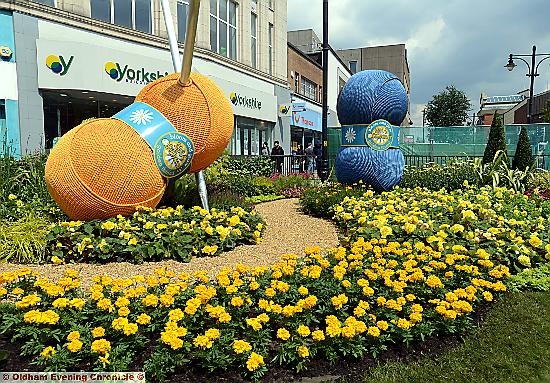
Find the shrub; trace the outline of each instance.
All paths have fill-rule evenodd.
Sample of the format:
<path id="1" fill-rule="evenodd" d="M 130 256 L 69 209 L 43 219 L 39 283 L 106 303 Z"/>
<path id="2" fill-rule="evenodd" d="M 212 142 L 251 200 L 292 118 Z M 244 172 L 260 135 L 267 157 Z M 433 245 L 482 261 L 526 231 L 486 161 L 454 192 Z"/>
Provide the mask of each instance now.
<path id="1" fill-rule="evenodd" d="M 249 212 L 237 207 L 227 211 L 219 211 L 213 207 L 210 211 L 197 207 L 185 211 L 181 206 L 175 209 L 169 208 L 155 210 L 148 208 L 141 208 L 128 218 L 120 217 L 103 221 L 98 220 L 86 222 L 76 221 L 56 223 L 47 237 L 48 256 L 55 256 L 66 262 L 81 262 L 94 263 L 123 262 L 140 263 L 144 261 L 156 261 L 166 259 L 174 259 L 188 263 L 192 256 L 215 256 L 240 244 L 257 243 L 260 239 L 264 221 L 253 211 Z"/>
<path id="2" fill-rule="evenodd" d="M 432 164 L 422 167 L 415 167 L 409 166 L 405 167 L 402 180 L 398 186 L 405 188 L 413 188 L 418 187 L 427 188 L 431 190 L 439 190 L 444 189 L 449 191 L 463 188 L 464 181 L 474 185 L 478 183 L 474 170 L 474 165 L 472 161 L 452 161 L 444 165 Z"/>
<path id="3" fill-rule="evenodd" d="M 524 171 L 527 169 L 529 170 L 533 170 L 535 166 L 534 157 L 533 159 L 531 144 L 528 135 L 526 127 L 522 126 L 520 133 L 513 160 L 512 165 L 512 169 L 518 169 Z"/>
<path id="4" fill-rule="evenodd" d="M 267 195 L 259 195 L 245 198 L 245 202 L 251 203 L 252 204 L 256 204 L 260 203 L 273 201 L 283 199 L 286 197 L 282 195 L 273 194 L 269 194 Z"/>
<path id="5" fill-rule="evenodd" d="M 34 214 L 27 214 L 15 221 L 6 221 L 0 222 L 0 260 L 5 262 L 24 263 L 38 263 L 44 261 L 45 257 L 46 243 L 46 236 L 50 229 L 50 223 L 42 216 Z"/>
<path id="6" fill-rule="evenodd" d="M 345 197 L 349 196 L 350 197 L 354 196 L 358 197 L 363 195 L 368 189 L 363 183 L 351 186 L 347 186 L 337 183 L 328 183 L 320 186 L 310 188 L 305 190 L 300 198 L 300 203 L 303 211 L 307 214 L 318 217 L 325 218 L 332 218 L 334 214 L 333 207 L 343 201 Z"/>
<path id="7" fill-rule="evenodd" d="M 497 153 L 501 151 L 507 154 L 507 148 L 505 136 L 505 128 L 501 116 L 499 116 L 497 112 L 495 112 L 488 137 L 488 141 L 485 149 L 483 158 L 482 163 L 485 164 L 492 163 Z M 507 157 L 502 157 L 501 160 L 505 161 L 509 168 L 509 161 Z"/>
<path id="8" fill-rule="evenodd" d="M 227 163 L 227 170 L 232 174 L 241 176 L 256 177 L 269 177 L 272 175 L 274 167 L 273 162 L 269 156 L 244 156 L 238 157 L 232 155 Z"/>
<path id="9" fill-rule="evenodd" d="M 510 288 L 511 291 L 523 291 L 527 290 L 540 291 L 550 291 L 550 263 L 546 263 L 536 268 L 524 270 L 517 274 L 512 276 L 506 281 L 506 285 Z"/>

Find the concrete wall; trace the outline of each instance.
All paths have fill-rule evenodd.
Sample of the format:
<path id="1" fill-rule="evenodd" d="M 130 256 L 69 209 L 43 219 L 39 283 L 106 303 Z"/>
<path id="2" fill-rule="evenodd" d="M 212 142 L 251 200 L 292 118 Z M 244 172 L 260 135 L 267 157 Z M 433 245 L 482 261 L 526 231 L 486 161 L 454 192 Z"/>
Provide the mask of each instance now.
<path id="1" fill-rule="evenodd" d="M 38 19 L 15 12 L 13 16 L 14 22 L 15 42 L 17 50 L 17 57 L 18 71 L 17 82 L 19 97 L 19 126 L 21 146 L 21 154 L 24 155 L 45 148 L 45 140 L 43 128 L 44 124 L 43 117 L 43 102 L 42 98 L 38 92 L 38 76 L 36 68 L 37 63 L 36 40 L 38 37 Z"/>

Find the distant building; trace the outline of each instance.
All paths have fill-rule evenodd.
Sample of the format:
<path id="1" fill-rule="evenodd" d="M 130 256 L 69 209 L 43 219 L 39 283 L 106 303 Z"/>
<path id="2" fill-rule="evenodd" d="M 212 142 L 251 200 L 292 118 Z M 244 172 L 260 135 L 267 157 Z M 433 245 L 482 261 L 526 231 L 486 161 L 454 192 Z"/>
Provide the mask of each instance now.
<path id="1" fill-rule="evenodd" d="M 407 57 L 407 51 L 404 44 L 394 44 L 396 45 L 379 46 L 337 50 L 337 53 L 341 59 L 348 67 L 353 74 L 363 70 L 370 70 L 375 69 L 384 70 L 394 74 L 402 81 L 408 96 L 409 102 L 409 110 L 401 126 L 407 126 L 411 125 L 410 116 L 410 74 Z"/>
<path id="2" fill-rule="evenodd" d="M 329 111 L 328 120 L 328 127 L 339 127 L 340 125 L 337 116 L 336 109 L 336 105 L 339 93 L 352 74 L 348 67 L 340 58 L 336 52 L 329 44 L 328 73 L 327 102 Z M 322 42 L 312 29 L 305 30 L 289 31 L 287 35 L 287 39 L 291 46 L 296 48 L 315 62 L 322 68 Z M 322 86 L 322 76 L 319 84 Z M 322 93 L 322 88 L 319 88 L 321 95 Z"/>
<path id="3" fill-rule="evenodd" d="M 519 94 L 504 96 L 488 96 L 484 94 L 481 94 L 480 101 L 480 111 L 477 113 L 479 125 L 491 125 L 492 123 L 495 112 L 504 117 L 504 124 L 526 123 L 526 108 L 525 113 L 523 117 L 521 111 L 527 104 L 527 98 L 525 94 L 528 91 L 524 91 Z"/>

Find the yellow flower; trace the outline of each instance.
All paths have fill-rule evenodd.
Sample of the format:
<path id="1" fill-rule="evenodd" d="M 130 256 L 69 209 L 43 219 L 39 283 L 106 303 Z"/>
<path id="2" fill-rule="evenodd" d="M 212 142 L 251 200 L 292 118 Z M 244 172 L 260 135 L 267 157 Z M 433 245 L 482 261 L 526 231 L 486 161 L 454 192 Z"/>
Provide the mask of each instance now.
<path id="1" fill-rule="evenodd" d="M 211 328 L 206 331 L 205 334 L 210 340 L 215 340 L 219 338 L 220 336 L 220 330 L 218 329 Z"/>
<path id="2" fill-rule="evenodd" d="M 240 223 L 240 217 L 237 215 L 233 215 L 229 220 L 229 226 L 235 226 Z"/>
<path id="3" fill-rule="evenodd" d="M 138 242 L 136 237 L 132 237 L 128 242 L 128 245 L 133 246 L 135 246 L 137 243 Z"/>
<path id="4" fill-rule="evenodd" d="M 137 323 L 141 325 L 146 325 L 150 323 L 151 321 L 151 317 L 148 315 L 144 313 L 141 313 L 136 320 Z"/>
<path id="5" fill-rule="evenodd" d="M 112 327 L 116 330 L 123 330 L 125 325 L 126 325 L 129 323 L 127 318 L 123 317 L 119 317 L 119 318 L 114 319 L 111 324 Z"/>
<path id="6" fill-rule="evenodd" d="M 304 325 L 300 325 L 297 330 L 297 332 L 300 336 L 305 337 L 307 337 L 309 334 L 310 336 L 310 331 L 309 327 L 308 327 Z"/>
<path id="7" fill-rule="evenodd" d="M 244 303 L 244 299 L 241 297 L 236 296 L 231 299 L 231 305 L 237 307 L 241 307 Z"/>
<path id="8" fill-rule="evenodd" d="M 518 258 L 518 262 L 524 266 L 528 267 L 532 267 L 531 266 L 530 258 L 528 256 L 524 255 L 520 255 Z"/>
<path id="9" fill-rule="evenodd" d="M 485 291 L 487 292 L 483 292 L 483 296 L 486 301 L 491 301 L 493 300 L 493 296 L 491 292 Z"/>
<path id="10" fill-rule="evenodd" d="M 142 304 L 147 307 L 153 307 L 157 306 L 158 302 L 158 297 L 154 295 L 150 294 L 143 298 L 142 300 Z"/>
<path id="11" fill-rule="evenodd" d="M 17 198 L 17 196 L 13 194 L 9 194 L 8 197 L 9 200 L 16 200 Z"/>
<path id="12" fill-rule="evenodd" d="M 83 343 L 79 340 L 74 340 L 67 344 L 67 349 L 71 352 L 75 353 L 81 350 Z"/>
<path id="13" fill-rule="evenodd" d="M 118 315 L 121 317 L 125 317 L 129 315 L 130 313 L 130 309 L 129 311 L 128 307 L 121 307 L 118 311 Z"/>
<path id="14" fill-rule="evenodd" d="M 381 238 L 385 238 L 389 235 L 391 235 L 393 231 L 391 227 L 387 226 L 382 226 L 380 229 Z"/>
<path id="15" fill-rule="evenodd" d="M 210 339 L 210 338 L 205 335 L 199 335 L 193 340 L 193 344 L 197 347 L 202 348 L 211 348 L 213 344 L 213 343 Z"/>
<path id="16" fill-rule="evenodd" d="M 243 340 L 235 340 L 233 343 L 233 349 L 235 352 L 235 353 L 239 354 L 250 351 L 252 348 L 252 346 L 247 342 Z"/>
<path id="17" fill-rule="evenodd" d="M 309 356 L 309 351 L 307 347 L 303 345 L 298 347 L 298 355 L 303 358 L 305 358 Z"/>
<path id="18" fill-rule="evenodd" d="M 247 318 L 246 321 L 247 325 L 248 325 L 253 328 L 254 331 L 259 331 L 261 328 L 262 330 L 262 325 L 260 321 L 256 318 Z"/>
<path id="19" fill-rule="evenodd" d="M 100 339 L 93 341 L 91 347 L 91 351 L 98 354 L 106 354 L 111 350 L 111 346 L 110 342 L 105 339 Z"/>
<path id="20" fill-rule="evenodd" d="M 289 331 L 284 328 L 281 328 L 277 330 L 277 337 L 280 339 L 285 340 L 285 341 L 289 339 L 290 335 Z"/>
<path id="21" fill-rule="evenodd" d="M 125 325 L 124 324 L 123 330 L 124 334 L 128 336 L 135 334 L 138 330 L 138 325 L 134 323 L 129 323 Z"/>
<path id="22" fill-rule="evenodd" d="M 207 245 L 205 245 L 202 250 L 202 253 L 210 255 L 214 255 L 217 251 L 218 250 L 218 246 L 216 245 L 211 245 L 213 246 Z"/>
<path id="23" fill-rule="evenodd" d="M 249 371 L 254 371 L 263 365 L 264 365 L 264 361 L 262 356 L 254 352 L 252 352 L 249 357 L 246 364 Z"/>
<path id="24" fill-rule="evenodd" d="M 184 318 L 184 314 L 182 310 L 178 308 L 178 309 L 171 310 L 169 313 L 169 317 L 170 321 L 178 322 L 179 321 Z"/>
<path id="25" fill-rule="evenodd" d="M 312 335 L 313 340 L 317 341 L 321 341 L 325 339 L 325 338 L 324 334 L 322 330 L 316 330 L 314 331 L 313 331 L 311 335 Z"/>
<path id="26" fill-rule="evenodd" d="M 81 310 L 85 305 L 86 301 L 80 298 L 74 298 L 72 299 L 71 299 L 69 303 L 70 303 L 71 307 Z"/>
<path id="27" fill-rule="evenodd" d="M 108 359 L 110 354 L 106 353 L 105 356 L 99 356 L 98 359 L 103 366 L 103 368 L 106 368 L 106 365 L 111 363 L 110 362 Z"/>
<path id="28" fill-rule="evenodd" d="M 367 331 L 370 336 L 376 337 L 380 336 L 380 329 L 377 327 L 376 327 L 370 326 Z"/>
<path id="29" fill-rule="evenodd" d="M 106 221 L 108 222 L 104 222 L 101 224 L 101 228 L 107 230 L 112 230 L 116 228 L 117 226 L 116 224 L 111 221 Z"/>
<path id="30" fill-rule="evenodd" d="M 298 293 L 304 296 L 308 295 L 309 293 L 308 289 L 306 287 L 302 286 L 301 285 L 298 289 Z"/>
<path id="31" fill-rule="evenodd" d="M 104 336 L 105 334 L 105 329 L 102 327 L 97 327 L 93 329 L 91 333 L 94 338 L 99 338 Z"/>
<path id="32" fill-rule="evenodd" d="M 441 281 L 438 277 L 434 275 L 431 275 L 427 278 L 426 283 L 430 288 L 439 288 L 443 287 L 443 285 Z"/>
<path id="33" fill-rule="evenodd" d="M 44 349 L 40 354 L 43 358 L 47 359 L 54 355 L 56 352 L 56 350 L 51 346 L 49 346 L 45 348 Z"/>
<path id="34" fill-rule="evenodd" d="M 71 342 L 80 339 L 80 333 L 77 331 L 73 331 L 69 333 L 66 339 Z"/>
<path id="35" fill-rule="evenodd" d="M 377 327 L 381 330 L 386 331 L 388 329 L 389 325 L 386 321 L 380 321 L 376 322 Z"/>
<path id="36" fill-rule="evenodd" d="M 64 263 L 64 260 L 56 256 L 52 256 L 51 258 L 51 262 L 56 265 L 59 265 Z"/>
<path id="37" fill-rule="evenodd" d="M 534 234 L 530 236 L 529 242 L 532 246 L 537 248 L 541 246 L 542 244 L 542 240 L 536 235 Z"/>
<path id="38" fill-rule="evenodd" d="M 23 297 L 20 301 L 16 302 L 16 307 L 20 309 L 23 309 L 34 306 L 41 302 L 41 298 L 37 295 L 34 294 Z"/>

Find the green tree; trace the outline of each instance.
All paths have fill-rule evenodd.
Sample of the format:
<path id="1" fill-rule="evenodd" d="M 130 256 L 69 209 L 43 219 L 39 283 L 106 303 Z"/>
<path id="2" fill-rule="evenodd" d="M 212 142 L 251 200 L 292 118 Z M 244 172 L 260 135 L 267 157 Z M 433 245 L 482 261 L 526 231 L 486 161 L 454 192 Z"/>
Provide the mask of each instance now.
<path id="1" fill-rule="evenodd" d="M 463 91 L 456 89 L 454 85 L 450 85 L 445 88 L 445 90 L 433 96 L 432 100 L 427 104 L 426 111 L 426 119 L 429 126 L 456 126 L 463 125 L 469 116 L 469 112 L 472 108 L 472 104 Z"/>
<path id="2" fill-rule="evenodd" d="M 502 117 L 495 112 L 492 123 L 490 129 L 488 140 L 484 153 L 483 160 L 483 164 L 492 163 L 496 153 L 500 150 L 507 154 L 507 147 L 505 137 L 505 130 L 503 122 Z M 506 160 L 508 164 L 510 163 Z"/>
<path id="3" fill-rule="evenodd" d="M 518 169 L 524 171 L 528 167 L 531 171 L 534 167 L 534 159 L 532 154 L 532 150 L 526 127 L 522 126 L 519 137 L 515 153 L 512 164 L 512 169 Z"/>
<path id="4" fill-rule="evenodd" d="M 546 101 L 545 108 L 543 111 L 543 120 L 542 122 L 550 123 L 550 99 L 549 99 Z"/>

